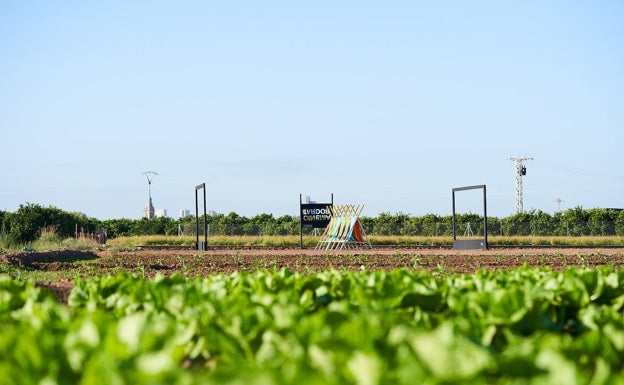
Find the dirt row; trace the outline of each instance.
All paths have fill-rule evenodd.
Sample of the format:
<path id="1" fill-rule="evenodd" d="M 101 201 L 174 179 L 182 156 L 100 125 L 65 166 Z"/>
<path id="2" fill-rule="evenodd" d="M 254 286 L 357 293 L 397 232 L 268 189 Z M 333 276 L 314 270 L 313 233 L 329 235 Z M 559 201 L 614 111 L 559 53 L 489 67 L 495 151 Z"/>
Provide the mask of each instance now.
<path id="1" fill-rule="evenodd" d="M 52 291 L 62 300 L 66 299 L 73 286 L 70 277 L 87 277 L 99 274 L 114 274 L 127 270 L 150 278 L 158 273 L 166 275 L 177 273 L 198 276 L 219 273 L 228 273 L 264 269 L 279 270 L 283 268 L 305 273 L 331 269 L 360 271 L 365 270 L 389 270 L 405 268 L 441 273 L 471 274 L 480 269 L 492 270 L 516 268 L 525 265 L 559 270 L 568 267 L 593 267 L 609 265 L 618 268 L 624 267 L 624 248 L 534 249 L 467 250 L 431 249 L 386 249 L 334 251 L 318 251 L 307 249 L 237 250 L 211 250 L 198 252 L 193 250 L 156 250 L 110 251 L 106 250 L 74 251 L 68 250 L 39 253 L 19 253 L 0 255 L 0 262 L 20 269 L 58 272 L 56 281 L 39 283 Z"/>

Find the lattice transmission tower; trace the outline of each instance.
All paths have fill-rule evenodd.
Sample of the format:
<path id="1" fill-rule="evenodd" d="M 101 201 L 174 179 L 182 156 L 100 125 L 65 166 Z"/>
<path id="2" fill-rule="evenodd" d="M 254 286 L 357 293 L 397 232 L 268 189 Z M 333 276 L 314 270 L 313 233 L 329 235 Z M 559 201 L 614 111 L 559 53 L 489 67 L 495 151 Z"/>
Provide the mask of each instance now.
<path id="1" fill-rule="evenodd" d="M 561 203 L 564 202 L 561 198 L 557 198 L 554 202 L 556 203 L 556 211 L 554 212 L 560 212 L 561 210 Z"/>
<path id="2" fill-rule="evenodd" d="M 522 179 L 526 174 L 526 168 L 523 163 L 524 161 L 529 160 L 534 160 L 530 157 L 518 158 L 511 157 L 508 159 L 514 161 L 515 165 L 515 209 L 516 213 L 523 213 L 523 190 Z"/>

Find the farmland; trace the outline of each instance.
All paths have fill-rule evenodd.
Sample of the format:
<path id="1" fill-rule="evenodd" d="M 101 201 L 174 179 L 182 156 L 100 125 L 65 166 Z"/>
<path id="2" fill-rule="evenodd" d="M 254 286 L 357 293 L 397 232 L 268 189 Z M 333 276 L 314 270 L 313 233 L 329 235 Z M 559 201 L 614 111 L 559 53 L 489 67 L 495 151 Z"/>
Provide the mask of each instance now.
<path id="1" fill-rule="evenodd" d="M 116 249 L 65 250 L 0 254 L 0 355 L 1 378 L 22 378 L 14 383 L 248 383 L 269 384 L 498 383 L 621 383 L 624 352 L 624 274 L 622 269 L 624 248 L 544 248 L 457 251 L 445 248 L 353 250 L 342 252 L 322 252 L 309 249 L 216 249 L 207 251 Z"/>

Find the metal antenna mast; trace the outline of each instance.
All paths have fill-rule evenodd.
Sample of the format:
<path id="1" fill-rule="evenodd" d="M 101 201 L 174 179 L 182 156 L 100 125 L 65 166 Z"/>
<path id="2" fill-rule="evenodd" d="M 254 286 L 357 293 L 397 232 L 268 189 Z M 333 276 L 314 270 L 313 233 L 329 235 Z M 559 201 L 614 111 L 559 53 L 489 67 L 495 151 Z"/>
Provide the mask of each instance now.
<path id="1" fill-rule="evenodd" d="M 523 213 L 523 196 L 522 177 L 526 175 L 526 168 L 523 164 L 523 161 L 528 160 L 534 160 L 530 157 L 520 158 L 511 157 L 508 159 L 514 161 L 515 165 L 516 172 L 515 183 L 515 207 L 516 213 Z"/>
<path id="2" fill-rule="evenodd" d="M 154 209 L 152 204 L 151 191 L 151 183 L 153 179 L 154 176 L 159 175 L 155 172 L 151 171 L 146 171 L 142 173 L 146 178 L 148 182 L 148 204 L 146 210 L 146 216 L 149 220 L 153 217 L 154 213 Z"/>

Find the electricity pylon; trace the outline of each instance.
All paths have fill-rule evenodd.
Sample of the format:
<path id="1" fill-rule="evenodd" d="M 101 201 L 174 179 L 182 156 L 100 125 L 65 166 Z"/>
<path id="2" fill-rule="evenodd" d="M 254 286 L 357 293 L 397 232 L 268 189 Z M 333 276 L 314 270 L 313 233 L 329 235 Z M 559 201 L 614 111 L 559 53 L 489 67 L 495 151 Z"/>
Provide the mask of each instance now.
<path id="1" fill-rule="evenodd" d="M 514 161 L 516 174 L 515 175 L 515 209 L 516 213 L 523 213 L 523 194 L 522 177 L 526 175 L 526 168 L 523 164 L 523 161 L 528 160 L 534 160 L 530 157 L 520 158 L 511 157 L 508 159 Z"/>
<path id="2" fill-rule="evenodd" d="M 555 202 L 557 206 L 555 207 L 557 207 L 555 212 L 560 212 L 561 210 L 561 203 L 564 202 L 561 198 L 557 198 L 554 202 Z"/>

